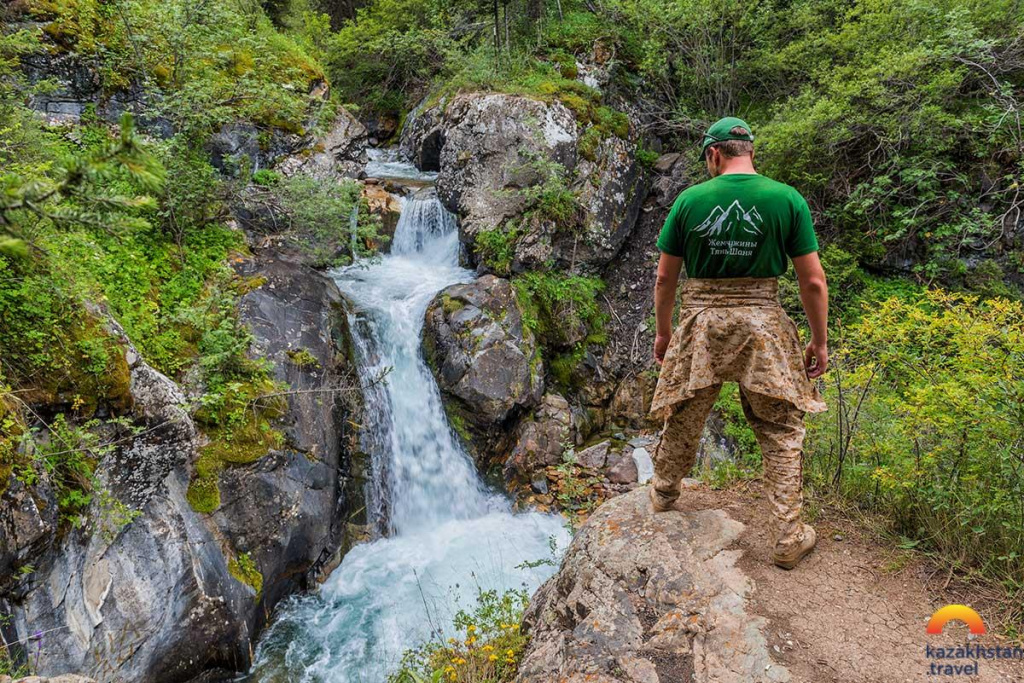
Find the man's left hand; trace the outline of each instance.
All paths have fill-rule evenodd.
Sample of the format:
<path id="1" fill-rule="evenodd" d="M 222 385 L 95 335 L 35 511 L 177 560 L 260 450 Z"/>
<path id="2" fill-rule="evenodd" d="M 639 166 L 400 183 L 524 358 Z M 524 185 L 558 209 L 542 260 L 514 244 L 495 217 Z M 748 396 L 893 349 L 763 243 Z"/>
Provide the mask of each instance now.
<path id="1" fill-rule="evenodd" d="M 671 335 L 659 335 L 656 336 L 654 347 L 654 360 L 660 365 L 663 363 L 665 355 L 667 351 L 671 337 Z"/>

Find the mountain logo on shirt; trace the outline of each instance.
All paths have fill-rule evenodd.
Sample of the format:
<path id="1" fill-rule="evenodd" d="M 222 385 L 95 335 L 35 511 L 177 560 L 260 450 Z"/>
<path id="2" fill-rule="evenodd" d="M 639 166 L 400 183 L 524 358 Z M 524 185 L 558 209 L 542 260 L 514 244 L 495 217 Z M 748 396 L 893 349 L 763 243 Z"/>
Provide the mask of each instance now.
<path id="1" fill-rule="evenodd" d="M 736 227 L 744 233 L 755 235 L 762 235 L 761 225 L 764 221 L 754 206 L 748 211 L 736 199 L 727 209 L 723 209 L 720 205 L 715 207 L 704 221 L 693 230 L 696 234 L 707 237 L 714 237 L 724 234 L 736 235 Z"/>

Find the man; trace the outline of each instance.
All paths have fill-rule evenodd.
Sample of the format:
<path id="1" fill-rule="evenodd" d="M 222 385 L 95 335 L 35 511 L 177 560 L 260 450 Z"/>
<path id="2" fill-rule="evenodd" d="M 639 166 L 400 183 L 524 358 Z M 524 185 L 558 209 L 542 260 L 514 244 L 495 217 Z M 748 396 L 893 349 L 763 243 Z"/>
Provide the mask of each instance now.
<path id="1" fill-rule="evenodd" d="M 670 509 L 680 493 L 680 481 L 693 467 L 705 421 L 724 381 L 739 382 L 743 412 L 759 440 L 772 509 L 773 562 L 780 567 L 792 570 L 814 547 L 817 537 L 812 527 L 801 523 L 803 418 L 806 412 L 820 412 L 826 409 L 811 380 L 822 375 L 827 367 L 827 287 L 807 202 L 795 189 L 755 173 L 752 129 L 739 118 L 727 117 L 713 124 L 702 139 L 703 154 L 712 179 L 684 190 L 673 205 L 657 243 L 661 253 L 655 291 L 657 333 L 653 356 L 662 367 L 651 410 L 665 416 L 664 432 L 654 457 L 655 473 L 650 494 L 656 513 Z M 802 354 L 796 327 L 779 305 L 777 278 L 784 273 L 791 258 L 799 281 L 800 296 L 811 328 L 811 340 Z M 678 324 L 673 333 L 671 325 L 677 283 L 684 264 L 688 277 L 683 288 Z"/>

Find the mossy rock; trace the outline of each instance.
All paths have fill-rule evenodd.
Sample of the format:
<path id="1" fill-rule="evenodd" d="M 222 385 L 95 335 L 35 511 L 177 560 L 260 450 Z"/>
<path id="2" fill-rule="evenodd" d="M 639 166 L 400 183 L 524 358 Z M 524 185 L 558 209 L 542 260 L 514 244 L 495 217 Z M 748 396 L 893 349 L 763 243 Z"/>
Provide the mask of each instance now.
<path id="1" fill-rule="evenodd" d="M 229 572 L 235 579 L 251 588 L 255 591 L 257 599 L 261 598 L 264 580 L 263 576 L 256 566 L 249 553 L 242 553 L 229 560 L 228 565 Z"/>

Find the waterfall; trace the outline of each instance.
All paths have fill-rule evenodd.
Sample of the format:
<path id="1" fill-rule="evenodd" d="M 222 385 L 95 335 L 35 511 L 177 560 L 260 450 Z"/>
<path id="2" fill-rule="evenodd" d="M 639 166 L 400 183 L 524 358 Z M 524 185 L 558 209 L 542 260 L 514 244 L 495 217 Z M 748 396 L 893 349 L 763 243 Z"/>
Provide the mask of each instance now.
<path id="1" fill-rule="evenodd" d="M 405 650 L 451 629 L 451 618 L 459 608 L 472 608 L 477 589 L 536 588 L 553 570 L 547 566 L 522 568 L 522 562 L 550 557 L 549 539 L 555 537 L 562 547 L 567 536 L 560 517 L 535 513 L 513 514 L 507 496 L 486 488 L 447 422 L 438 387 L 419 350 L 425 310 L 436 293 L 450 284 L 472 281 L 473 273 L 458 266 L 457 221 L 443 207 L 430 187 L 405 200 L 390 255 L 349 266 L 335 273 L 335 279 L 352 304 L 351 321 L 365 404 L 361 446 L 371 457 L 372 481 L 367 492 L 370 513 L 379 535 L 376 540 L 352 548 L 318 593 L 288 600 L 259 644 L 249 681 L 263 683 L 282 681 L 309 683 L 383 683 Z M 401 176 L 422 184 L 430 180 L 403 166 Z"/>

